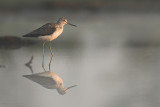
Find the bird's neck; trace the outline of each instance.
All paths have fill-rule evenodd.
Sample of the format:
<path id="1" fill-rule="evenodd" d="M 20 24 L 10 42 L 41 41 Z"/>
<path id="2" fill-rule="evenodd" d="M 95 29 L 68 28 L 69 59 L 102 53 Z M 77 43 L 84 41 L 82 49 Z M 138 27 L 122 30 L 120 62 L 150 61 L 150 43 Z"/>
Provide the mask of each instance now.
<path id="1" fill-rule="evenodd" d="M 59 28 L 63 30 L 63 26 L 65 25 L 61 25 L 60 23 Z"/>
<path id="2" fill-rule="evenodd" d="M 62 95 L 65 94 L 67 89 L 62 86 L 61 86 L 57 88 L 58 93 Z"/>
<path id="3" fill-rule="evenodd" d="M 60 28 L 64 28 L 62 27 L 66 24 L 59 22 L 56 23 L 58 24 Z"/>

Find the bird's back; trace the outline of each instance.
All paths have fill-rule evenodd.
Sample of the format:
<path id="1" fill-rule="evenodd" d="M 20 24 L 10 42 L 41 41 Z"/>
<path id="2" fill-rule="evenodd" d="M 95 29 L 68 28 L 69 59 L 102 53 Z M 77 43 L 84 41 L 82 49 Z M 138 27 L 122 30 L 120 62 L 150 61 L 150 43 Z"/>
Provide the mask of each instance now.
<path id="1" fill-rule="evenodd" d="M 25 35 L 22 36 L 25 37 L 36 37 L 43 36 L 50 35 L 54 32 L 56 31 L 57 25 L 58 24 L 52 23 L 48 23 L 35 30 Z"/>

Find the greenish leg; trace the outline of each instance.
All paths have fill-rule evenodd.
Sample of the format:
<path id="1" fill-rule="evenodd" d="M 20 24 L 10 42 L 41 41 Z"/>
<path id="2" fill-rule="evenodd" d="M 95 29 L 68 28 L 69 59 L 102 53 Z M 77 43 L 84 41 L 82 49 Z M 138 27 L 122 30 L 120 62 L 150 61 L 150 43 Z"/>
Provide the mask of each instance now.
<path id="1" fill-rule="evenodd" d="M 46 71 L 44 67 L 44 47 L 46 42 L 45 40 L 42 46 L 43 48 L 43 57 L 42 64 L 42 68 L 44 69 L 45 73 Z"/>
<path id="2" fill-rule="evenodd" d="M 49 45 L 51 56 L 51 57 L 49 65 L 49 70 L 50 72 L 50 67 L 52 62 L 53 54 L 51 46 L 51 40 Z"/>

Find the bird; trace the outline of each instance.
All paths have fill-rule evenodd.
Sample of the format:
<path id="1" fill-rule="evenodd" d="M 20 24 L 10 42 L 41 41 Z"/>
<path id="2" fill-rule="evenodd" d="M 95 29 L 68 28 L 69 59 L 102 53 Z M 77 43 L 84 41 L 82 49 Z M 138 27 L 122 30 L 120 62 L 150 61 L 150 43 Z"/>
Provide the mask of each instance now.
<path id="1" fill-rule="evenodd" d="M 71 88 L 75 87 L 78 85 L 74 85 L 66 88 L 63 86 L 63 81 L 57 74 L 53 72 L 47 71 L 48 72 L 34 73 L 36 74 L 27 75 L 23 75 L 23 77 L 25 77 L 35 82 L 48 89 L 56 89 L 60 95 L 62 95 L 66 94 L 66 91 Z"/>
<path id="2" fill-rule="evenodd" d="M 63 30 L 63 26 L 67 24 L 72 26 L 77 27 L 76 25 L 69 23 L 65 17 L 61 17 L 61 19 L 60 17 L 56 23 L 47 23 L 40 27 L 41 28 L 36 29 L 29 33 L 22 36 L 25 37 L 38 38 L 43 40 L 44 41 L 42 45 L 43 50 L 43 54 L 42 67 L 43 68 L 45 72 L 47 72 L 44 67 L 44 47 L 46 42 L 48 41 L 49 43 L 49 47 L 51 55 L 51 59 L 49 65 L 49 70 L 50 72 L 51 60 L 52 62 L 53 53 L 51 47 L 51 41 L 55 39 L 60 35 L 62 34 Z"/>

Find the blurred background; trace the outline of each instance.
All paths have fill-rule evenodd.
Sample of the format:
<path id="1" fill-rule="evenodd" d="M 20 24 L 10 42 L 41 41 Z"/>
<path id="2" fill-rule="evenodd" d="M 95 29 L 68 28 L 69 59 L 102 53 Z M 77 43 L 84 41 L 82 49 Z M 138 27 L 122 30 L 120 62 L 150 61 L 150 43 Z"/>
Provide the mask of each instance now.
<path id="1" fill-rule="evenodd" d="M 0 107 L 63 107 L 116 107 L 160 107 L 160 71 L 159 73 L 160 65 L 160 1 L 156 0 L 75 0 L 77 1 L 69 0 L 1 0 L 0 3 Z M 52 66 L 52 71 L 59 75 L 63 79 L 65 87 L 66 86 L 77 84 L 78 86 L 72 89 L 68 90 L 66 94 L 62 96 L 58 94 L 56 90 L 52 90 L 46 89 L 39 85 L 21 76 L 31 74 L 31 72 L 25 65 L 30 59 L 32 55 L 34 57 L 32 65 L 34 73 L 44 72 L 41 66 L 42 62 L 42 41 L 34 39 L 22 38 L 22 35 L 26 34 L 48 22 L 55 22 L 62 16 L 66 17 L 68 21 L 78 26 L 77 28 L 67 25 L 64 28 L 64 32 L 57 39 L 52 42 L 52 46 L 54 54 Z M 50 58 L 49 50 L 47 44 L 45 50 L 45 66 L 48 70 L 48 65 Z"/>

